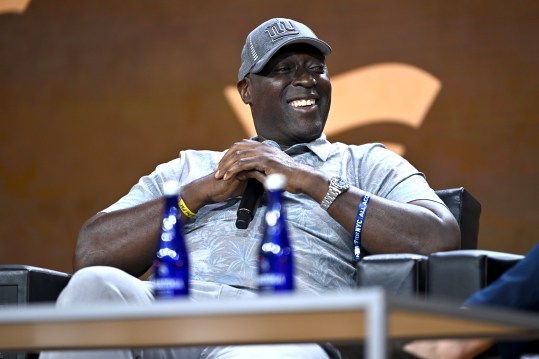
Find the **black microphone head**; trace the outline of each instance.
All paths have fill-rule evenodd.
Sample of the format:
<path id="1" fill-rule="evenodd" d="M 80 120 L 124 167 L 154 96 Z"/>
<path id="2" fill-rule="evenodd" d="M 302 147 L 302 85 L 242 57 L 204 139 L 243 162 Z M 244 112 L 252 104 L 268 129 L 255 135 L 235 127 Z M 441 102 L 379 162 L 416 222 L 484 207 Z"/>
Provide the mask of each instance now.
<path id="1" fill-rule="evenodd" d="M 241 229 L 247 229 L 249 225 L 253 218 L 253 216 L 252 212 L 244 208 L 240 208 L 237 212 L 236 228 Z"/>

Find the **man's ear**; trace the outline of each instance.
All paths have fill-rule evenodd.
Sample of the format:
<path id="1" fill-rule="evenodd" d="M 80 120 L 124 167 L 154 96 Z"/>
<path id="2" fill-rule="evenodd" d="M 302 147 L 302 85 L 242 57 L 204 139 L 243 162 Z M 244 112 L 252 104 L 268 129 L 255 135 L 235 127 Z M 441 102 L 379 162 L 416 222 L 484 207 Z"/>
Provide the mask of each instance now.
<path id="1" fill-rule="evenodd" d="M 242 100 L 245 104 L 251 104 L 250 83 L 250 82 L 249 78 L 245 77 L 245 78 L 238 82 L 237 84 L 237 88 L 239 93 Z"/>

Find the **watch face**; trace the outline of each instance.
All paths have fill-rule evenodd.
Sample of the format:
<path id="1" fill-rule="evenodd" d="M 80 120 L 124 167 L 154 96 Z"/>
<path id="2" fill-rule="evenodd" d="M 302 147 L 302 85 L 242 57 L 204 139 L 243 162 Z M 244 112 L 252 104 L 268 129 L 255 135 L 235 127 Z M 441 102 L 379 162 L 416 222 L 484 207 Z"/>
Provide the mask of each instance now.
<path id="1" fill-rule="evenodd" d="M 334 186 L 341 190 L 345 190 L 349 188 L 349 186 L 348 182 L 343 179 L 339 177 L 333 177 L 331 181 Z"/>

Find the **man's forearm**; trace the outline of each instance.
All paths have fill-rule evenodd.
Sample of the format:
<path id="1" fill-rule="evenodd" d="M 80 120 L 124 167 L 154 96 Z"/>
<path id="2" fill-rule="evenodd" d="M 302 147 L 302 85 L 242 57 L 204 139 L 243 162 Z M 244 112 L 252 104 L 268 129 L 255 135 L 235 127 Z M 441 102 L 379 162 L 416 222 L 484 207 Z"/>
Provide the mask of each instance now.
<path id="1" fill-rule="evenodd" d="M 136 276 L 143 275 L 151 265 L 157 244 L 164 203 L 162 197 L 130 208 L 106 213 L 102 212 L 89 219 L 83 226 L 79 234 L 73 261 L 74 271 L 87 266 L 103 265 L 116 267 Z M 242 187 L 239 180 L 216 180 L 213 172 L 183 186 L 181 190 L 182 197 L 190 210 L 196 212 L 207 204 L 237 196 Z M 182 215 L 182 221 L 186 221 L 186 217 Z"/>
<path id="2" fill-rule="evenodd" d="M 105 265 L 119 268 L 135 276 L 140 276 L 148 269 L 151 264 L 157 242 L 163 207 L 163 202 L 160 198 L 128 209 L 106 213 L 102 212 L 89 219 L 83 226 L 79 234 L 73 261 L 74 270 L 96 265 Z"/>
<path id="3" fill-rule="evenodd" d="M 362 238 L 363 246 L 372 253 L 410 252 L 412 253 L 427 254 L 437 251 L 459 249 L 459 232 L 458 225 L 449 210 L 441 204 L 430 201 L 417 201 L 412 204 L 394 202 L 376 196 L 371 198 L 366 215 Z M 358 207 L 363 193 L 360 189 L 352 187 L 347 191 L 340 195 L 328 209 L 329 214 L 353 235 Z M 307 194 L 320 203 L 328 189 L 329 180 L 317 173 L 303 173 L 301 182 L 304 186 L 300 191 Z"/>

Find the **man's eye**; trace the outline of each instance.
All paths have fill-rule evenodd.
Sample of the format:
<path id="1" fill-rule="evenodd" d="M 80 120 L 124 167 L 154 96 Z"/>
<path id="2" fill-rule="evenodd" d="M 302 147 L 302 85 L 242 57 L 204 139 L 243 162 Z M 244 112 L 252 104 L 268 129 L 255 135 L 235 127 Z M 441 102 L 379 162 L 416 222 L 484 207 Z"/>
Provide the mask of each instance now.
<path id="1" fill-rule="evenodd" d="M 315 66 L 311 66 L 311 71 L 321 74 L 325 73 L 326 69 L 326 66 L 322 65 L 313 65 Z"/>
<path id="2" fill-rule="evenodd" d="M 289 66 L 278 66 L 273 69 L 273 72 L 278 73 L 285 73 L 291 70 Z"/>

